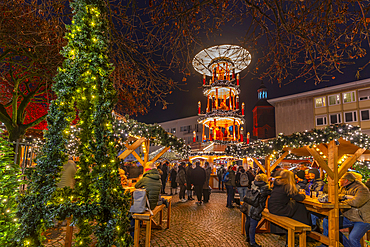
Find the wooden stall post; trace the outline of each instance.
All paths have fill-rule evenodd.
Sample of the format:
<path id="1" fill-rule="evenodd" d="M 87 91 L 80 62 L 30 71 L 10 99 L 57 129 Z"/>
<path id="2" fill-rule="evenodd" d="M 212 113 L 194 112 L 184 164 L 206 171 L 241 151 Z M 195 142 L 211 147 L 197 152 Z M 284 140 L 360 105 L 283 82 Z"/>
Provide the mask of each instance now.
<path id="1" fill-rule="evenodd" d="M 328 148 L 328 164 L 329 168 L 333 171 L 333 175 L 334 175 L 333 179 L 328 175 L 328 191 L 329 201 L 334 204 L 334 209 L 329 211 L 328 221 L 329 225 L 328 225 L 329 247 L 339 247 L 339 209 L 338 186 L 338 147 L 334 140 L 329 143 Z"/>

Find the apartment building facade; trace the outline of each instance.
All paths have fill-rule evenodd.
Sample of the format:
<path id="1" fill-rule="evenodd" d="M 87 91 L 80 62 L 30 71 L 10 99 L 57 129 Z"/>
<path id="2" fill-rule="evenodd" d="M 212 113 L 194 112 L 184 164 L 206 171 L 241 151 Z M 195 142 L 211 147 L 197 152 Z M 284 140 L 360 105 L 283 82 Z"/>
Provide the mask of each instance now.
<path id="1" fill-rule="evenodd" d="M 188 117 L 169 121 L 158 123 L 164 130 L 175 135 L 176 137 L 181 138 L 185 140 L 186 144 L 189 144 L 193 142 L 194 133 L 195 131 L 196 141 L 199 142 L 202 140 L 202 125 L 198 124 L 197 120 L 200 116 L 190 116 L 192 117 Z"/>
<path id="2" fill-rule="evenodd" d="M 370 78 L 366 79 L 325 88 L 287 96 L 268 100 L 275 108 L 275 115 L 276 133 L 283 133 L 287 135 L 297 132 L 319 128 L 334 124 L 339 124 L 343 123 L 360 126 L 363 133 L 370 134 Z"/>

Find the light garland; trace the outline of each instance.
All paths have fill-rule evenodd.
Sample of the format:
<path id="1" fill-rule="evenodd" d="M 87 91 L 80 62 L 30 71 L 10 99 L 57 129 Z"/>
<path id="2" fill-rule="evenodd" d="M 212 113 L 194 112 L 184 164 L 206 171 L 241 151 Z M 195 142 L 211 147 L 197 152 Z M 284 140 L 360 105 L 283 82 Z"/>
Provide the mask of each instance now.
<path id="1" fill-rule="evenodd" d="M 369 149 L 370 144 L 368 135 L 362 133 L 360 127 L 346 124 L 339 125 L 332 125 L 322 129 L 314 129 L 310 131 L 297 132 L 285 137 L 283 134 L 279 134 L 278 137 L 264 141 L 257 141 L 248 145 L 237 144 L 229 146 L 225 151 L 229 154 L 238 157 L 247 157 L 261 158 L 270 155 L 275 151 L 279 154 L 282 154 L 285 147 L 300 148 L 306 146 L 313 147 L 314 145 L 318 145 L 322 143 L 328 143 L 333 140 L 337 140 L 342 138 L 361 148 Z M 294 157 L 291 153 L 290 157 Z"/>

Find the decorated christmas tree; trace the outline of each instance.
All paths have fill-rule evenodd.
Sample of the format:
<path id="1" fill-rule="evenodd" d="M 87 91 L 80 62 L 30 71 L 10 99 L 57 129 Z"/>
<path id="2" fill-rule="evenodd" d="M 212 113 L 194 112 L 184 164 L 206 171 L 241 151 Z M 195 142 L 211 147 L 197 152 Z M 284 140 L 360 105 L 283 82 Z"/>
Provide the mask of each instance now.
<path id="1" fill-rule="evenodd" d="M 21 170 L 20 172 L 19 166 L 14 163 L 14 153 L 9 142 L 2 138 L 0 131 L 0 198 L 0 246 L 10 246 L 13 241 L 15 231 L 16 231 L 19 226 L 19 220 L 17 216 L 17 198 L 22 181 L 20 176 Z"/>
<path id="2" fill-rule="evenodd" d="M 65 58 L 63 67 L 59 69 L 53 89 L 58 98 L 51 103 L 47 118 L 48 129 L 44 135 L 46 142 L 38 159 L 36 168 L 30 178 L 30 183 L 26 194 L 20 201 L 19 211 L 23 213 L 20 222 L 22 226 L 17 233 L 19 244 L 23 246 L 43 246 L 43 239 L 42 232 L 53 224 L 54 219 L 62 220 L 73 215 L 73 220 L 79 229 L 75 239 L 75 246 L 86 246 L 90 243 L 92 233 L 97 238 L 97 246 L 126 246 L 130 244 L 131 238 L 128 233 L 128 217 L 129 194 L 124 191 L 120 184 L 117 166 L 115 144 L 113 140 L 112 117 L 112 112 L 116 99 L 116 93 L 110 75 L 114 69 L 109 62 L 109 50 L 108 37 L 109 31 L 104 1 L 98 0 L 76 0 L 71 5 L 74 15 L 72 22 L 67 28 L 67 35 L 68 43 L 61 53 Z M 78 109 L 79 121 L 77 125 L 80 130 L 77 137 L 80 144 L 77 151 L 79 158 L 75 188 L 57 188 L 57 183 L 60 179 L 63 164 L 67 159 L 68 152 L 67 143 L 70 133 L 70 125 L 74 118 Z"/>

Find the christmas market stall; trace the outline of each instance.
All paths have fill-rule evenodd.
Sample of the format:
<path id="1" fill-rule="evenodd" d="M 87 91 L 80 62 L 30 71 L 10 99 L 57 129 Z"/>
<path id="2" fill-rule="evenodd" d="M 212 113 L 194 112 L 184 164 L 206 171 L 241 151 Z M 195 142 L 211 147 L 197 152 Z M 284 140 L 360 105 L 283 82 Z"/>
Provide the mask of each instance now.
<path id="1" fill-rule="evenodd" d="M 133 154 L 139 163 L 145 168 L 159 159 L 163 155 L 171 149 L 171 153 L 176 153 L 177 159 L 185 158 L 189 155 L 190 147 L 185 144 L 184 140 L 173 135 L 165 131 L 162 127 L 157 124 L 149 124 L 141 123 L 131 119 L 125 120 L 118 120 L 115 130 L 116 136 L 118 137 L 117 142 L 125 151 L 117 157 L 124 160 L 129 154 Z M 150 155 L 149 150 L 151 143 L 154 145 L 163 146 L 156 153 L 155 155 Z M 144 156 L 144 160 L 134 151 L 141 145 Z"/>
<path id="2" fill-rule="evenodd" d="M 330 246 L 339 246 L 339 212 L 340 208 L 348 208 L 349 206 L 339 202 L 338 193 L 338 181 L 347 171 L 350 168 L 358 163 L 363 164 L 365 160 L 370 160 L 369 139 L 367 135 L 362 133 L 359 127 L 348 125 L 335 125 L 320 129 L 313 129 L 312 131 L 298 132 L 288 136 L 280 135 L 276 138 L 263 142 L 258 142 L 245 146 L 237 145 L 231 146 L 226 150 L 230 155 L 242 157 L 252 157 L 260 168 L 269 176 L 270 172 L 285 158 L 300 157 L 313 157 L 314 161 L 327 173 L 328 189 L 328 203 L 321 203 L 315 198 L 306 198 L 303 202 L 308 210 L 328 216 L 329 230 L 328 237 L 312 231 L 308 235 L 314 239 Z M 265 158 L 265 163 L 264 167 L 256 158 Z"/>

